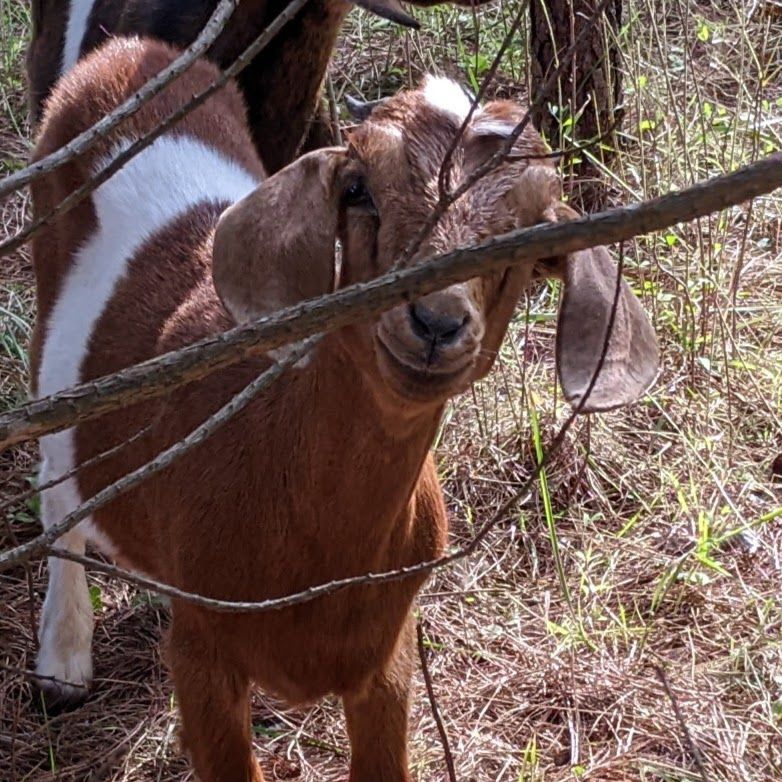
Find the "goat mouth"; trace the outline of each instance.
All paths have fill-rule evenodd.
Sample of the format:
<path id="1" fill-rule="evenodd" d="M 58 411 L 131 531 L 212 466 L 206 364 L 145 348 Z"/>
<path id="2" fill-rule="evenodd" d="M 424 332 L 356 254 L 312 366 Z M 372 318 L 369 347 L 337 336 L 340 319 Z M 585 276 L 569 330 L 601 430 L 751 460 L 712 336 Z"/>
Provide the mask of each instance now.
<path id="1" fill-rule="evenodd" d="M 385 378 L 396 392 L 406 397 L 421 401 L 430 401 L 451 396 L 466 388 L 469 383 L 469 373 L 475 359 L 471 359 L 454 370 L 450 371 L 441 369 L 434 371 L 423 366 L 416 366 L 402 359 L 388 346 L 384 340 L 378 337 L 376 343 L 381 371 Z"/>

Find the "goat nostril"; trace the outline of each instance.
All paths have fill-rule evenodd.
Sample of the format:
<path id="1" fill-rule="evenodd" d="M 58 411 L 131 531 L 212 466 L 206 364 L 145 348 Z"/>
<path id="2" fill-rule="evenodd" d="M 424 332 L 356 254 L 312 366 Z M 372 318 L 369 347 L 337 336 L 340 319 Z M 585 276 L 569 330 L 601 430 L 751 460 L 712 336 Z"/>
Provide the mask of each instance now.
<path id="1" fill-rule="evenodd" d="M 429 339 L 432 335 L 429 326 L 429 321 L 427 317 L 428 311 L 417 302 L 409 306 L 409 315 L 413 332 L 417 336 L 422 339 Z"/>
<path id="2" fill-rule="evenodd" d="M 445 342 L 449 342 L 455 339 L 462 331 L 464 327 L 470 320 L 469 315 L 465 315 L 461 320 L 454 318 L 450 319 L 454 325 L 448 330 L 440 333 L 439 338 Z"/>
<path id="3" fill-rule="evenodd" d="M 435 313 L 420 302 L 416 302 L 410 306 L 409 311 L 412 329 L 418 337 L 432 342 L 439 341 L 445 343 L 451 342 L 455 340 L 470 320 L 469 313 L 457 317 Z"/>

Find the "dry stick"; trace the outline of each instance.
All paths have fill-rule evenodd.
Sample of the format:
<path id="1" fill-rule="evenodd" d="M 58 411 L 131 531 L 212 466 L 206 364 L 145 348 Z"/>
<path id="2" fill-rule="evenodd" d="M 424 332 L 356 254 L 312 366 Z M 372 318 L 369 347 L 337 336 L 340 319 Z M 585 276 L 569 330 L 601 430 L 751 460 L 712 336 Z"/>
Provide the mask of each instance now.
<path id="1" fill-rule="evenodd" d="M 694 741 L 684 718 L 677 700 L 668 682 L 664 669 L 659 665 L 653 665 L 653 668 L 662 685 L 665 692 L 671 703 L 675 716 L 683 735 L 691 755 L 697 767 L 703 782 L 709 782 L 709 776 L 707 773 L 702 753 L 697 745 Z"/>
<path id="2" fill-rule="evenodd" d="M 51 556 L 75 562 L 139 587 L 213 611 L 232 613 L 260 613 L 292 607 L 338 591 L 350 586 L 383 584 L 434 571 L 470 556 L 495 526 L 505 519 L 506 515 L 519 500 L 528 494 L 535 480 L 553 455 L 559 450 L 566 434 L 575 419 L 575 413 L 571 413 L 541 461 L 521 487 L 505 501 L 468 544 L 450 554 L 414 565 L 377 573 L 370 573 L 333 580 L 286 596 L 259 601 L 231 601 L 212 598 L 186 591 L 165 583 L 101 561 L 88 556 L 78 554 L 40 542 L 43 535 L 31 541 L 25 551 L 13 549 L 0 557 L 0 573 L 20 560 L 25 560 L 43 551 Z M 70 514 L 62 522 L 68 521 L 75 514 Z M 115 484 L 103 491 L 113 490 Z M 68 526 L 75 526 L 78 520 Z"/>
<path id="3" fill-rule="evenodd" d="M 614 296 L 600 356 L 585 392 L 529 477 L 515 493 L 505 500 L 489 521 L 484 524 L 469 543 L 451 554 L 432 560 L 378 574 L 371 573 L 335 580 L 283 597 L 256 602 L 246 601 L 227 601 L 187 592 L 171 585 L 148 578 L 86 556 L 43 544 L 50 555 L 82 564 L 135 585 L 215 611 L 249 613 L 255 613 L 284 608 L 303 603 L 352 585 L 377 584 L 402 579 L 421 573 L 428 573 L 470 556 L 496 525 L 500 523 L 521 498 L 527 495 L 538 476 L 560 447 L 568 431 L 590 397 L 604 364 L 614 326 L 622 279 L 622 265 L 617 268 Z M 63 520 L 59 526 L 70 529 L 82 518 L 81 511 L 99 496 L 94 496 Z M 0 557 L 0 572 L 6 568 L 5 561 L 20 559 L 17 548 Z M 113 491 L 124 478 L 102 491 Z M 166 454 L 179 447 L 173 446 Z M 314 336 L 309 343 L 320 338 Z M 32 544 L 45 536 L 39 536 Z"/>
<path id="4" fill-rule="evenodd" d="M 56 486 L 74 476 L 81 471 L 104 461 L 140 439 L 154 427 L 155 423 L 147 425 L 127 439 L 112 447 L 99 453 L 80 463 L 64 473 L 40 485 L 32 487 L 17 495 L 0 505 L 0 515 L 4 514 L 7 509 L 39 493 Z"/>
<path id="5" fill-rule="evenodd" d="M 440 714 L 426 657 L 422 621 L 419 617 L 417 624 L 417 643 L 419 656 L 430 706 L 443 749 L 448 775 L 450 782 L 457 782 L 456 770 L 445 727 Z"/>
<path id="6" fill-rule="evenodd" d="M 20 676 L 33 681 L 49 681 L 56 684 L 74 687 L 76 688 L 87 689 L 86 685 L 57 678 L 53 676 L 41 675 L 29 670 L 3 664 L 0 664 L 0 670 Z"/>
<path id="7" fill-rule="evenodd" d="M 602 0 L 598 7 L 594 10 L 579 34 L 563 56 L 558 66 L 550 75 L 541 87 L 522 118 L 507 137 L 500 149 L 482 164 L 454 191 L 446 193 L 441 189 L 440 198 L 430 216 L 406 249 L 401 259 L 395 264 L 395 268 L 412 259 L 424 241 L 449 207 L 485 176 L 502 163 L 513 151 L 513 146 L 530 122 L 532 109 L 537 107 L 543 103 L 572 59 L 584 43 L 597 20 L 611 0 Z M 467 125 L 465 121 L 457 134 L 455 144 Z"/>
<path id="8" fill-rule="evenodd" d="M 136 140 L 114 158 L 108 165 L 71 193 L 51 210 L 17 233 L 8 240 L 0 244 L 0 258 L 19 248 L 41 227 L 71 210 L 139 153 L 151 144 L 228 83 L 231 79 L 245 68 L 269 43 L 286 23 L 306 4 L 309 0 L 292 0 L 248 48 L 210 85 L 168 116 L 162 123 L 147 134 Z"/>
<path id="9" fill-rule="evenodd" d="M 223 30 L 228 20 L 235 10 L 239 0 L 220 0 L 213 13 L 196 39 L 180 55 L 177 59 L 151 79 L 135 94 L 96 123 L 54 152 L 0 181 L 0 199 L 45 174 L 55 170 L 83 154 L 128 118 L 133 115 L 156 95 L 190 68 L 197 60 L 201 58 Z"/>
<path id="10" fill-rule="evenodd" d="M 7 552 L 1 557 L 0 572 L 15 562 L 28 559 L 38 553 L 43 551 L 63 534 L 74 527 L 93 512 L 142 482 L 152 475 L 164 469 L 185 453 L 202 443 L 224 424 L 245 407 L 287 369 L 303 357 L 321 339 L 320 335 L 315 335 L 290 349 L 283 358 L 266 370 L 216 412 L 181 440 L 158 454 L 155 458 L 134 470 L 98 492 L 67 515 L 60 521 L 32 540 Z"/>
<path id="11" fill-rule="evenodd" d="M 500 149 L 473 173 L 451 196 L 453 200 L 457 200 L 476 181 L 484 176 L 503 161 L 512 152 L 513 146 L 531 121 L 531 110 L 541 105 L 553 90 L 564 70 L 585 43 L 589 34 L 599 18 L 611 0 L 601 0 L 599 6 L 594 10 L 574 41 L 564 54 L 559 65 L 549 76 L 539 90 L 522 119 L 511 132 Z"/>
<path id="12" fill-rule="evenodd" d="M 628 239 L 637 235 L 661 229 L 732 206 L 782 186 L 782 154 L 778 153 L 736 171 L 641 204 L 606 211 L 564 223 L 539 225 L 495 237 L 472 247 L 458 249 L 430 260 L 290 307 L 254 322 L 205 339 L 184 348 L 22 406 L 0 415 L 0 448 L 89 420 L 128 404 L 149 400 L 251 355 L 262 353 L 317 332 L 328 332 L 376 315 L 412 295 L 420 295 L 516 264 Z"/>
<path id="13" fill-rule="evenodd" d="M 331 123 L 332 125 L 333 141 L 339 146 L 343 146 L 343 140 L 340 127 L 339 112 L 331 70 L 327 71 L 326 81 L 327 99 Z"/>

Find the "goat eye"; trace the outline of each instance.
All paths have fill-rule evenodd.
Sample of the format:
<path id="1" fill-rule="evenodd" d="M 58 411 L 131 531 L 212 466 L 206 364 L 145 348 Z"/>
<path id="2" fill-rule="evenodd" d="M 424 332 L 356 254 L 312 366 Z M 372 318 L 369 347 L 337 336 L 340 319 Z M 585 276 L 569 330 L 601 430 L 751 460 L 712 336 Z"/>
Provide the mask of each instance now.
<path id="1" fill-rule="evenodd" d="M 347 207 L 355 207 L 369 209 L 373 211 L 375 210 L 374 202 L 363 180 L 361 179 L 353 179 L 347 186 L 343 194 L 343 201 Z"/>

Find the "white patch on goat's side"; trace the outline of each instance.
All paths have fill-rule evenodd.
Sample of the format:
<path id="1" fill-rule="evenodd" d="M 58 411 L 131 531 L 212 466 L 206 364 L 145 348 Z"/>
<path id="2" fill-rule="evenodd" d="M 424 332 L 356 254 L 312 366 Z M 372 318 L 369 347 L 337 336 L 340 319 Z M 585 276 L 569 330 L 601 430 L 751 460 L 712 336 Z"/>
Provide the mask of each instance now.
<path id="1" fill-rule="evenodd" d="M 424 97 L 428 104 L 439 110 L 453 115 L 461 122 L 465 119 L 471 109 L 471 102 L 461 86 L 456 82 L 444 77 L 437 77 L 429 75 L 425 81 L 423 91 Z"/>
<path id="2" fill-rule="evenodd" d="M 129 262 L 144 242 L 175 219 L 202 202 L 237 202 L 258 186 L 256 179 L 238 164 L 193 138 L 164 136 L 140 153 L 92 194 L 97 220 L 96 230 L 83 246 L 76 250 L 47 324 L 38 379 L 38 392 L 41 397 L 55 393 L 81 382 L 81 370 L 95 326 L 113 295 L 117 284 L 127 274 Z M 42 456 L 51 477 L 64 474 L 75 465 L 74 429 L 70 429 L 40 438 Z M 63 515 L 73 510 L 81 501 L 76 480 L 71 478 L 50 490 L 58 500 L 57 507 Z M 83 535 L 93 535 L 96 528 L 89 516 L 79 528 Z M 97 168 L 101 168 L 132 142 L 125 140 Z M 100 534 L 95 541 L 101 549 L 111 549 L 111 542 Z M 44 523 L 55 523 L 60 519 L 45 519 Z"/>
<path id="3" fill-rule="evenodd" d="M 79 58 L 83 41 L 86 33 L 90 16 L 95 0 L 72 0 L 69 4 L 67 24 L 64 36 L 61 69 L 60 76 L 64 75 L 75 65 Z"/>

